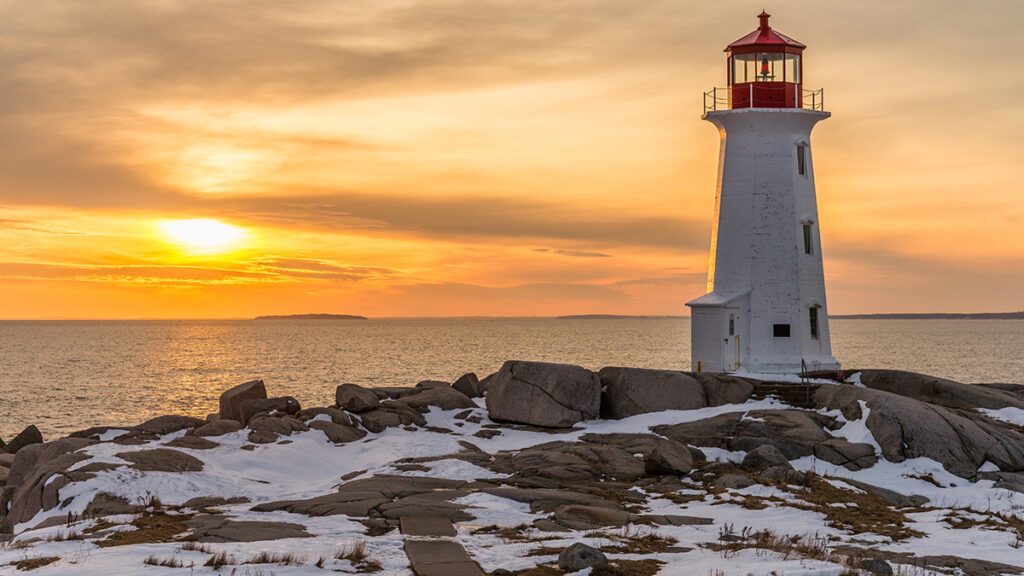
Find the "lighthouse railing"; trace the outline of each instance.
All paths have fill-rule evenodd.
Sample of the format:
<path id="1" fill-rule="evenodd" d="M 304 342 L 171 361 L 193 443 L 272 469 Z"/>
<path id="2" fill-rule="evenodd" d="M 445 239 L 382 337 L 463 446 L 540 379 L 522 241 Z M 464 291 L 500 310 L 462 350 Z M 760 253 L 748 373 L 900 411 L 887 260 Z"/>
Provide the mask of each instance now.
<path id="1" fill-rule="evenodd" d="M 804 89 L 802 96 L 802 107 L 806 109 L 821 111 L 824 111 L 824 97 L 823 88 L 822 88 L 815 91 Z"/>
<path id="2" fill-rule="evenodd" d="M 732 86 L 723 88 L 715 87 L 703 93 L 704 113 L 727 110 L 768 107 L 773 108 L 799 108 L 818 111 L 824 111 L 824 89 L 811 90 L 804 88 L 798 84 L 786 86 L 760 86 L 753 82 L 746 86 Z M 764 100 L 774 100 L 784 105 L 776 105 L 764 106 Z M 781 90 L 782 96 L 777 96 Z M 791 103 L 787 107 L 784 103 Z"/>

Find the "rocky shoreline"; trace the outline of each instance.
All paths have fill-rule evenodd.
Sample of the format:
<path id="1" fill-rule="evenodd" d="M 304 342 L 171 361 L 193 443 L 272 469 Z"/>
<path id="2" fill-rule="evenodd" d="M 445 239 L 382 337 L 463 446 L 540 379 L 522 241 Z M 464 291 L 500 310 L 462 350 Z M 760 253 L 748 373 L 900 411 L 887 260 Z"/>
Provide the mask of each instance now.
<path id="1" fill-rule="evenodd" d="M 269 397 L 263 381 L 247 382 L 222 393 L 217 413 L 203 419 L 168 414 L 134 426 L 89 428 L 46 443 L 32 426 L 0 448 L 0 574 L 9 567 L 41 573 L 128 574 L 267 570 L 279 574 L 347 573 L 550 576 L 575 572 L 614 575 L 770 573 L 801 574 L 1024 574 L 1024 385 L 969 385 L 907 372 L 868 369 L 783 383 L 760 377 L 610 367 L 595 372 L 576 366 L 510 360 L 482 381 L 470 373 L 453 382 L 425 381 L 409 387 L 367 388 L 344 383 L 328 406 L 303 407 L 291 397 Z"/>

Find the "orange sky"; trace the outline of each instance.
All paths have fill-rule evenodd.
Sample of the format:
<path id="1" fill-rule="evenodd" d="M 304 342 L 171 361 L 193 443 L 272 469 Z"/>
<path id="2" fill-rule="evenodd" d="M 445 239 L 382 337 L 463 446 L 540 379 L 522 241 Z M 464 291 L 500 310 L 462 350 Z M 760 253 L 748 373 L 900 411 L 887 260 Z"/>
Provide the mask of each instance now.
<path id="1" fill-rule="evenodd" d="M 704 292 L 718 149 L 717 131 L 701 119 L 703 91 L 725 84 L 724 46 L 754 29 L 763 6 L 777 29 L 807 44 L 804 69 L 807 88 L 824 87 L 831 118 L 814 129 L 813 147 L 831 313 L 1024 310 L 1024 34 L 1024 4 L 1016 0 L 867 2 L 749 2 L 484 0 L 288 2 L 169 0 L 146 2 L 0 2 L 0 318 L 190 318 L 321 312 L 390 316 L 617 314 L 687 314 L 683 303 Z M 238 237 L 222 247 L 197 247 L 167 233 L 167 221 L 208 219 L 235 226 Z"/>

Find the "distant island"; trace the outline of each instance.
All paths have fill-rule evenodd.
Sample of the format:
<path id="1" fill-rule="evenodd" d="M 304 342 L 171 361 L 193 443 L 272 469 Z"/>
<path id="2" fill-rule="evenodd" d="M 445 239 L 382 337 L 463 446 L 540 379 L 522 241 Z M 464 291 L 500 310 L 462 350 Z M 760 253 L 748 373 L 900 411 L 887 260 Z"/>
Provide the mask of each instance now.
<path id="1" fill-rule="evenodd" d="M 833 315 L 829 316 L 834 319 L 945 319 L 1002 319 L 1019 320 L 1024 319 L 1024 311 L 1017 312 L 993 313 L 908 313 L 874 314 Z"/>
<path id="2" fill-rule="evenodd" d="M 366 320 L 367 318 L 363 316 L 354 315 L 324 314 L 294 314 L 292 315 L 268 315 L 255 317 L 255 320 Z"/>
<path id="3" fill-rule="evenodd" d="M 556 319 L 569 319 L 573 320 L 580 319 L 666 319 L 687 318 L 687 316 L 663 315 L 623 315 L 601 314 L 584 314 L 582 315 L 573 315 L 557 316 Z"/>

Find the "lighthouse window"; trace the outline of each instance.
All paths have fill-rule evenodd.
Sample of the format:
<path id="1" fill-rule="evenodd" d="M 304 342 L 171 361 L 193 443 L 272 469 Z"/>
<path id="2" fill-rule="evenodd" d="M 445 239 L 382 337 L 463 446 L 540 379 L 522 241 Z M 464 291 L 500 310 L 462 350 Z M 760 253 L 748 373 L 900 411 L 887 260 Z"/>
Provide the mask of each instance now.
<path id="1" fill-rule="evenodd" d="M 801 83 L 800 72 L 800 55 L 792 54 L 785 54 L 785 81 L 792 83 Z"/>
<path id="2" fill-rule="evenodd" d="M 810 334 L 812 339 L 818 339 L 819 335 L 818 322 L 818 307 L 814 306 L 809 309 L 810 329 Z"/>
<path id="3" fill-rule="evenodd" d="M 797 145 L 796 150 L 798 174 L 802 175 L 806 175 L 806 146 L 802 145 Z"/>
<path id="4" fill-rule="evenodd" d="M 790 324 L 773 324 L 773 336 L 777 338 L 782 338 L 780 337 L 789 338 L 790 336 Z"/>
<path id="5" fill-rule="evenodd" d="M 757 76 L 758 72 L 757 67 L 758 62 L 757 58 L 757 54 L 751 53 L 733 55 L 732 60 L 733 64 L 732 69 L 732 83 L 737 84 L 753 82 Z"/>
<path id="6" fill-rule="evenodd" d="M 812 254 L 812 243 L 811 224 L 803 224 L 803 234 L 804 246 L 805 254 Z"/>
<path id="7" fill-rule="evenodd" d="M 757 53 L 756 68 L 756 81 L 761 82 L 779 82 L 783 81 L 783 53 L 763 53 Z"/>

